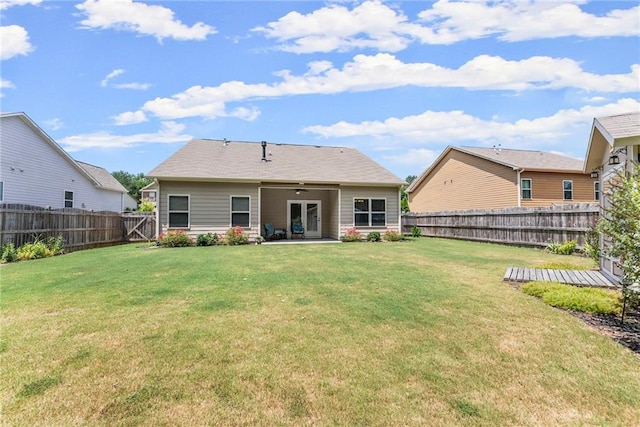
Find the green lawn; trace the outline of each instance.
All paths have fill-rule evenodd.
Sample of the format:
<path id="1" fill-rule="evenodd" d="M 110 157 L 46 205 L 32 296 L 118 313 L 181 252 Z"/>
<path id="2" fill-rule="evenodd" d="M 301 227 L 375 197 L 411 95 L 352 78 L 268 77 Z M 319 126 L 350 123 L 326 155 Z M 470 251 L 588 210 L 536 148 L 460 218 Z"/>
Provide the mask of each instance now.
<path id="1" fill-rule="evenodd" d="M 1 266 L 1 419 L 3 425 L 331 425 L 528 426 L 637 425 L 640 419 L 640 359 L 628 350 L 590 329 L 577 319 L 501 282 L 506 266 L 534 266 L 552 262 L 569 262 L 589 268 L 590 259 L 552 255 L 537 250 L 425 238 L 410 242 L 381 243 L 144 249 L 131 245 L 78 252 L 63 256 Z"/>

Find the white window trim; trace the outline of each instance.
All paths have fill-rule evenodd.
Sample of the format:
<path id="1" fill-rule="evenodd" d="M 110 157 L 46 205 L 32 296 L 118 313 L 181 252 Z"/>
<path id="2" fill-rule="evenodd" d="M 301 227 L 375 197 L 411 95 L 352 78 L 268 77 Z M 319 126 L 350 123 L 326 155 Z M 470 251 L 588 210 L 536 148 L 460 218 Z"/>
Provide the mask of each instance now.
<path id="1" fill-rule="evenodd" d="M 562 188 L 563 194 L 563 200 L 571 200 L 575 199 L 573 197 L 574 193 L 573 180 L 563 180 Z M 571 183 L 571 198 L 567 199 L 566 197 L 565 199 L 565 191 L 569 191 L 570 190 L 565 190 L 565 183 L 567 183 L 567 182 Z"/>
<path id="2" fill-rule="evenodd" d="M 64 190 L 63 197 L 64 197 L 63 202 L 63 207 L 66 208 L 73 208 L 74 202 L 74 195 L 75 197 L 74 191 L 70 190 Z M 67 193 L 71 193 L 71 199 L 67 199 L 66 194 Z M 71 203 L 71 206 L 69 207 L 66 206 L 67 202 L 68 201 L 72 202 Z"/>
<path id="3" fill-rule="evenodd" d="M 385 208 L 384 212 L 385 216 L 385 222 L 384 226 L 386 229 L 388 222 L 388 208 L 388 201 L 386 197 L 353 197 L 351 207 L 353 215 L 352 218 L 354 227 L 384 227 L 381 225 L 372 225 L 371 222 L 373 212 L 371 200 L 384 200 L 385 204 Z M 356 221 L 355 200 L 358 199 L 369 200 L 369 211 L 367 212 L 369 220 L 367 226 L 360 225 L 356 225 Z M 365 212 L 358 212 L 357 213 L 362 214 Z M 382 213 L 377 211 L 374 213 Z"/>
<path id="4" fill-rule="evenodd" d="M 251 203 L 251 195 L 230 195 L 229 202 L 230 202 L 229 206 L 230 214 L 229 219 L 229 223 L 230 227 L 233 227 L 233 213 L 249 213 L 249 222 L 248 226 L 242 228 L 247 229 L 251 229 L 252 220 L 251 209 L 252 204 Z M 233 198 L 249 198 L 249 211 L 233 211 Z"/>
<path id="5" fill-rule="evenodd" d="M 172 227 L 170 221 L 170 213 L 187 213 L 188 217 L 188 223 L 186 229 L 190 229 L 191 225 L 190 202 L 190 194 L 167 194 L 167 229 L 185 229 L 185 227 Z M 188 202 L 187 211 L 170 211 L 170 197 L 187 197 Z"/>
<path id="6" fill-rule="evenodd" d="M 531 200 L 533 199 L 533 195 L 532 180 L 531 178 L 522 178 L 521 181 L 521 196 L 522 200 Z M 524 188 L 523 183 L 525 181 L 529 181 L 529 188 L 527 189 Z M 524 190 L 528 190 L 530 194 L 530 197 L 526 198 L 524 196 Z"/>

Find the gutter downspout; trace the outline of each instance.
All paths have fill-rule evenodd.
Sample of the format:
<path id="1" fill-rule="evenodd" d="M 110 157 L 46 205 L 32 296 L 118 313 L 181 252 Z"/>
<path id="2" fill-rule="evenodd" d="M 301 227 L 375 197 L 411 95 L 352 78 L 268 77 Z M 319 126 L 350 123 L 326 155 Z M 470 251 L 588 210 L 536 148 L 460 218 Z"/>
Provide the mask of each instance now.
<path id="1" fill-rule="evenodd" d="M 156 240 L 160 234 L 160 205 L 161 201 L 160 192 L 160 184 L 157 178 L 154 178 L 154 182 L 156 183 Z"/>
<path id="2" fill-rule="evenodd" d="M 516 169 L 517 175 L 517 206 L 521 208 L 521 199 L 522 195 L 521 182 L 521 174 L 524 170 L 524 168 L 519 168 L 521 169 Z"/>

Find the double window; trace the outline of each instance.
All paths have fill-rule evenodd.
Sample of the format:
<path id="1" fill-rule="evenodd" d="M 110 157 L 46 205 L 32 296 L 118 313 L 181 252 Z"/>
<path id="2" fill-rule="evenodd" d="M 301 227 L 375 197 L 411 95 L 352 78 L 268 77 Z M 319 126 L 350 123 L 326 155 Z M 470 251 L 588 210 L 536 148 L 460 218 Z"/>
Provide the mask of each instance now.
<path id="1" fill-rule="evenodd" d="M 73 208 L 73 203 L 74 195 L 73 191 L 65 191 L 64 194 L 64 207 L 67 208 Z"/>
<path id="2" fill-rule="evenodd" d="M 573 200 L 573 182 L 570 180 L 564 180 L 563 183 L 563 199 L 566 200 Z"/>
<path id="3" fill-rule="evenodd" d="M 532 180 L 530 179 L 521 179 L 521 198 L 524 199 L 532 199 Z"/>
<path id="4" fill-rule="evenodd" d="M 356 198 L 354 201 L 354 225 L 363 227 L 370 226 L 386 226 L 386 199 L 364 198 Z"/>
<path id="5" fill-rule="evenodd" d="M 168 195 L 168 228 L 188 228 L 190 223 L 189 219 L 190 199 L 190 195 Z"/>
<path id="6" fill-rule="evenodd" d="M 238 226 L 245 227 L 245 228 L 250 226 L 250 196 L 231 196 L 231 226 L 233 227 Z"/>

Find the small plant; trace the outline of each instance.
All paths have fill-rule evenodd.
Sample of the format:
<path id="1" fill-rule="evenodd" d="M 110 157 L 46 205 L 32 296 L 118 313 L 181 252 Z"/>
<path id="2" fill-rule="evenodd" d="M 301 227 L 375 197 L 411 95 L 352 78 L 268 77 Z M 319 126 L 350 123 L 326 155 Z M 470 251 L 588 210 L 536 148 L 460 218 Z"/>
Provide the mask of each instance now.
<path id="1" fill-rule="evenodd" d="M 260 245 L 261 244 L 265 241 L 265 238 L 263 236 L 259 235 L 258 235 L 255 240 L 256 244 Z"/>
<path id="2" fill-rule="evenodd" d="M 575 252 L 577 244 L 577 242 L 572 240 L 562 244 L 554 242 L 547 245 L 546 249 L 550 252 L 555 253 L 553 254 L 569 255 Z"/>
<path id="3" fill-rule="evenodd" d="M 411 232 L 413 237 L 421 237 L 422 233 L 422 229 L 414 225 Z"/>
<path id="4" fill-rule="evenodd" d="M 546 303 L 552 306 L 564 309 L 577 311 L 594 314 L 611 314 L 613 315 L 621 313 L 621 302 L 618 292 L 603 289 L 580 287 L 565 284 L 550 282 L 530 282 L 522 286 L 522 291 L 527 294 L 541 298 Z"/>
<path id="5" fill-rule="evenodd" d="M 225 243 L 229 245 L 244 245 L 249 243 L 249 239 L 247 234 L 246 234 L 241 226 L 236 226 L 231 228 L 226 232 L 225 237 Z"/>
<path id="6" fill-rule="evenodd" d="M 357 242 L 362 240 L 362 234 L 355 228 L 351 228 L 347 230 L 343 236 L 341 236 L 341 240 L 344 242 Z"/>
<path id="7" fill-rule="evenodd" d="M 600 257 L 600 250 L 599 233 L 596 227 L 592 228 L 589 228 L 585 234 L 585 239 L 584 254 L 590 257 L 594 261 L 596 265 L 599 265 Z"/>
<path id="8" fill-rule="evenodd" d="M 381 235 L 379 232 L 375 231 L 371 232 L 367 235 L 367 241 L 374 242 L 380 242 L 381 240 Z"/>
<path id="9" fill-rule="evenodd" d="M 404 238 L 402 234 L 396 231 L 390 230 L 389 230 L 385 232 L 383 239 L 386 241 L 394 242 L 403 240 Z"/>
<path id="10" fill-rule="evenodd" d="M 216 244 L 218 240 L 218 235 L 213 233 L 209 233 L 205 234 L 201 234 L 197 236 L 195 243 L 196 246 L 212 246 Z"/>
<path id="11" fill-rule="evenodd" d="M 158 237 L 157 242 L 158 246 L 167 247 L 184 247 L 193 246 L 194 243 L 192 239 L 188 236 L 186 232 L 182 230 L 171 230 L 166 233 L 161 233 Z"/>
<path id="12" fill-rule="evenodd" d="M 63 253 L 64 253 L 64 241 L 62 237 L 62 236 L 53 237 L 51 236 L 46 240 L 46 245 L 52 253 L 53 256 L 59 255 Z"/>
<path id="13" fill-rule="evenodd" d="M 8 263 L 13 262 L 17 260 L 17 251 L 14 244 L 12 243 L 8 243 L 3 246 L 2 245 L 2 249 L 0 257 L 0 262 L 4 263 Z"/>
<path id="14" fill-rule="evenodd" d="M 140 212 L 154 212 L 155 210 L 155 205 L 149 198 L 146 198 L 142 199 L 139 206 L 138 207 L 137 211 Z"/>

